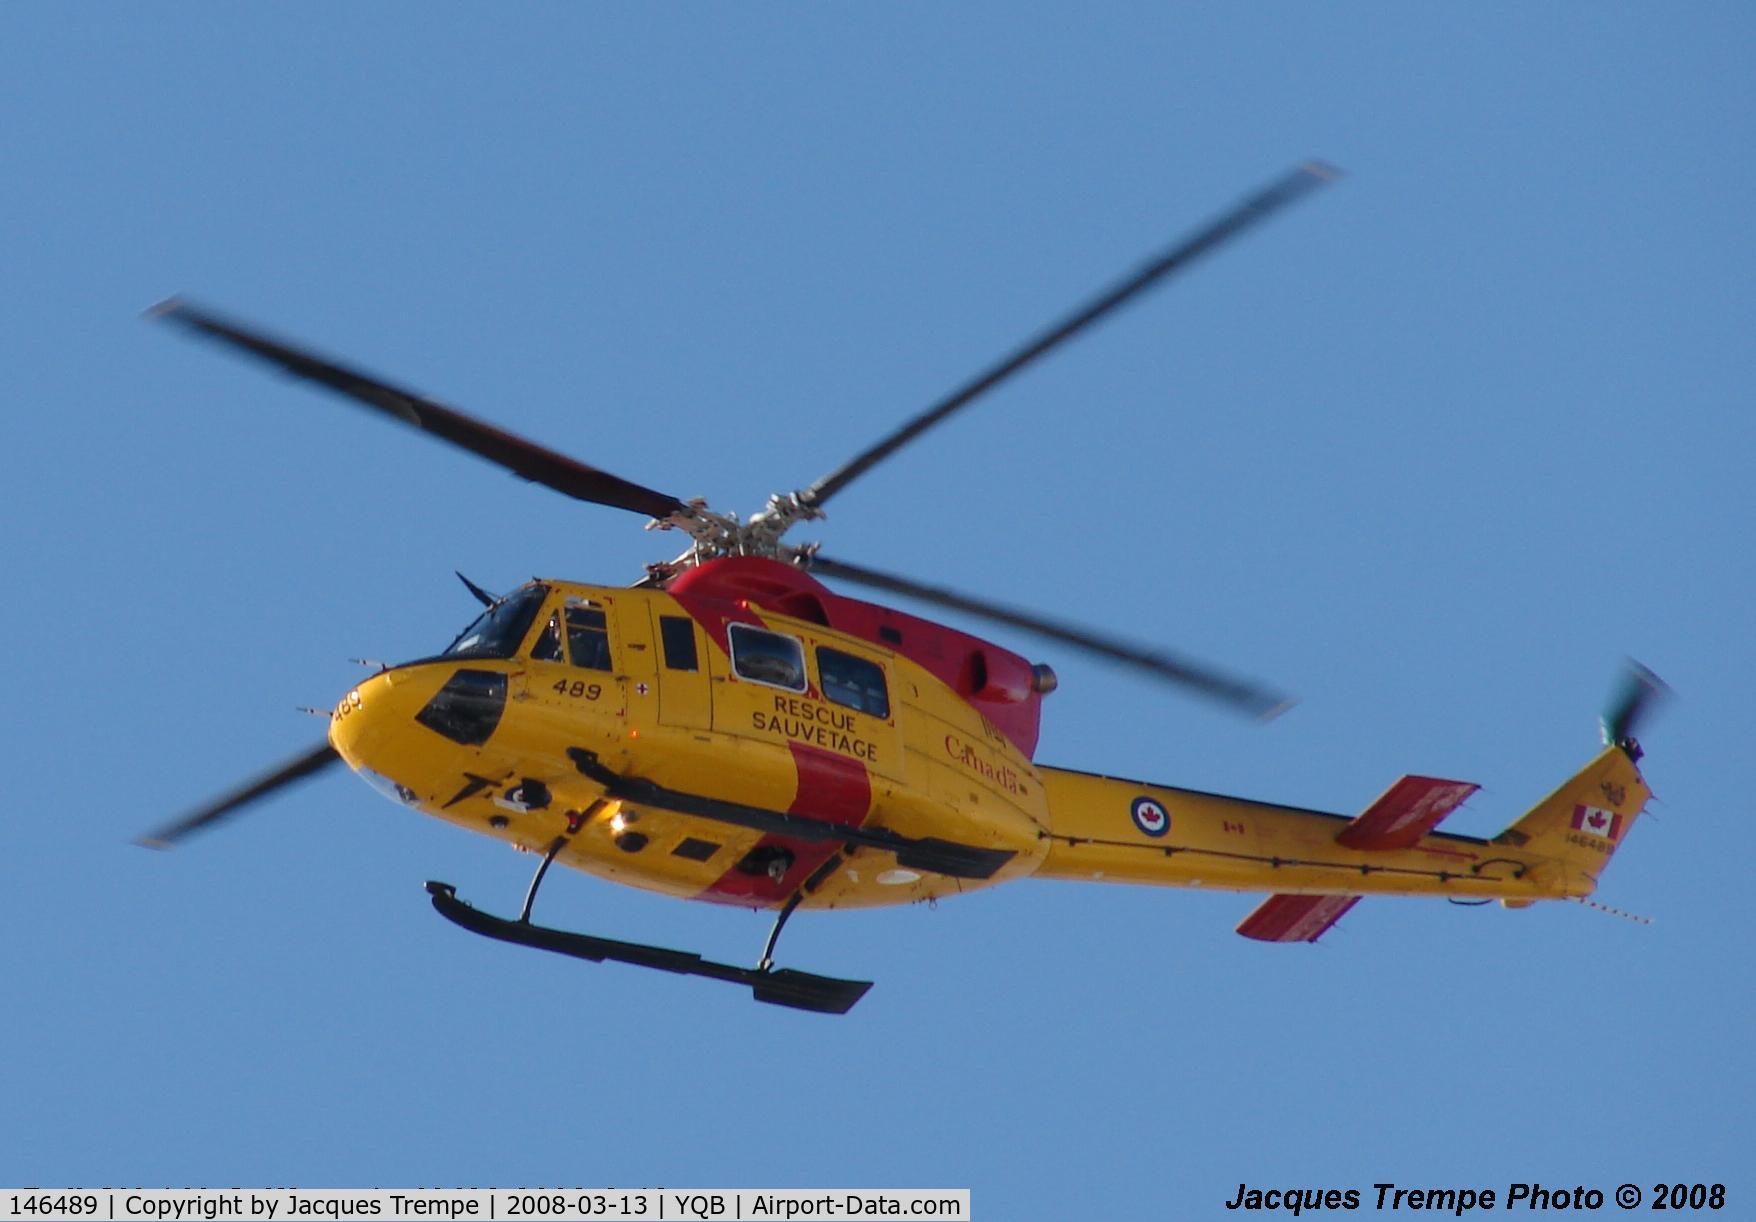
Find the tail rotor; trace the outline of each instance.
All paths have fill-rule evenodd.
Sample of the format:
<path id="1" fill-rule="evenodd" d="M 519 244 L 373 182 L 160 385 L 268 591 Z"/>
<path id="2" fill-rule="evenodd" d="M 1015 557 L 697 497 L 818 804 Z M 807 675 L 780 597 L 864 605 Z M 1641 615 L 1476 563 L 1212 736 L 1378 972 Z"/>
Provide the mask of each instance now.
<path id="1" fill-rule="evenodd" d="M 1637 762 L 1643 753 L 1636 737 L 1636 732 L 1643 720 L 1672 694 L 1670 687 L 1646 666 L 1630 658 L 1627 663 L 1622 681 L 1614 700 L 1601 719 L 1604 744 L 1618 746 Z"/>

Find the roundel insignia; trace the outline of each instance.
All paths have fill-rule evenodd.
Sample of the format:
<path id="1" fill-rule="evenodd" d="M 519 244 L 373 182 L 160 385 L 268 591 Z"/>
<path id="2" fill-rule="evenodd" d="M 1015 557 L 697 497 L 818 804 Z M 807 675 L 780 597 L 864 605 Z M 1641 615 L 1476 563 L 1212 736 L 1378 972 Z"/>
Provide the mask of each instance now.
<path id="1" fill-rule="evenodd" d="M 1151 798 L 1143 796 L 1133 800 L 1131 807 L 1132 820 L 1140 830 L 1149 836 L 1158 837 L 1165 835 L 1170 826 L 1170 816 L 1162 804 Z"/>

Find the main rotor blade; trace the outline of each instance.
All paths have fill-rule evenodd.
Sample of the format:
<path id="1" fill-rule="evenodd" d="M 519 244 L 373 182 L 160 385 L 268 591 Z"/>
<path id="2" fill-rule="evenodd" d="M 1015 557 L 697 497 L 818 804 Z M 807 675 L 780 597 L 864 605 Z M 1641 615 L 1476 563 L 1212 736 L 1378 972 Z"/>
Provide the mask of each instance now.
<path id="1" fill-rule="evenodd" d="M 148 317 L 161 317 L 200 334 L 236 346 L 294 375 L 333 389 L 369 407 L 466 449 L 523 477 L 580 500 L 625 509 L 661 519 L 687 508 L 676 498 L 602 471 L 429 399 L 299 349 L 178 298 L 171 298 L 148 310 Z"/>
<path id="2" fill-rule="evenodd" d="M 818 555 L 809 556 L 808 569 L 815 574 L 840 579 L 899 594 L 992 620 L 1142 669 L 1155 676 L 1265 720 L 1278 716 L 1294 703 L 1285 696 L 1187 660 L 1002 605 L 977 600 L 962 594 Z"/>
<path id="3" fill-rule="evenodd" d="M 454 570 L 455 574 L 474 598 L 485 607 L 493 607 L 499 599 L 479 586 L 459 571 Z"/>
<path id="4" fill-rule="evenodd" d="M 164 849 L 190 834 L 214 824 L 247 805 L 314 774 L 341 759 L 334 748 L 325 743 L 287 762 L 182 818 L 154 830 L 136 841 L 144 847 Z"/>
<path id="5" fill-rule="evenodd" d="M 1313 161 L 1301 165 L 1214 220 L 1062 320 L 1049 327 L 987 371 L 975 377 L 840 468 L 824 476 L 799 495 L 810 506 L 820 506 L 855 479 L 930 428 L 1065 341 L 1071 339 L 1163 279 L 1336 176 L 1338 171 L 1324 163 Z"/>

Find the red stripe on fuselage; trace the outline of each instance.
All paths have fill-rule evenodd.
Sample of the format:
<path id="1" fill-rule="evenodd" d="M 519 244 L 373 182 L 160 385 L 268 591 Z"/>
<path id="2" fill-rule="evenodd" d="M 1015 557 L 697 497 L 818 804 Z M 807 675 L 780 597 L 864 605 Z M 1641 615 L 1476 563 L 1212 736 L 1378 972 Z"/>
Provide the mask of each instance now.
<path id="1" fill-rule="evenodd" d="M 872 795 L 870 776 L 860 761 L 796 741 L 788 741 L 799 775 L 799 788 L 788 813 L 855 828 L 863 823 L 869 812 Z"/>
<path id="2" fill-rule="evenodd" d="M 845 826 L 860 826 L 870 813 L 872 796 L 871 779 L 863 763 L 807 744 L 788 742 L 798 771 L 798 789 L 787 813 Z M 763 908 L 783 903 L 838 849 L 837 845 L 765 835 L 755 851 L 784 849 L 793 855 L 793 863 L 778 883 L 765 873 L 748 874 L 734 866 L 697 898 L 712 902 Z"/>
<path id="3" fill-rule="evenodd" d="M 848 826 L 860 826 L 870 812 L 872 783 L 863 762 L 794 741 L 788 741 L 798 775 L 797 793 L 787 813 Z M 778 883 L 763 872 L 750 874 L 733 866 L 696 899 L 752 907 L 776 906 L 785 902 L 839 847 L 834 845 L 765 835 L 753 851 L 759 855 L 765 849 L 784 849 L 792 854 L 794 861 Z M 706 631 L 716 647 L 729 657 L 728 623 L 736 622 L 765 628 L 764 621 L 748 603 L 699 598 L 673 590 L 667 591 Z M 806 695 L 817 698 L 814 688 Z"/>

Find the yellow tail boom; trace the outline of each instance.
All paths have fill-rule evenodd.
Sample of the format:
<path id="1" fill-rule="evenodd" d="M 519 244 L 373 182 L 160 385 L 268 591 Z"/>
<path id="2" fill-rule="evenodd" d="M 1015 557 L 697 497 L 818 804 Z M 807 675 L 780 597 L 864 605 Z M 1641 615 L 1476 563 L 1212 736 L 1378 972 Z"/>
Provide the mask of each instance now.
<path id="1" fill-rule="evenodd" d="M 1472 784 L 1427 777 L 1402 777 L 1356 818 L 1131 780 L 1050 768 L 1040 770 L 1049 806 L 1048 851 L 1035 872 L 1040 878 L 1137 883 L 1273 893 L 1238 929 L 1247 936 L 1270 941 L 1314 941 L 1364 894 L 1433 895 L 1463 900 L 1500 899 L 1508 906 L 1587 895 L 1651 796 L 1629 748 L 1611 745 L 1493 840 L 1434 831 L 1434 826 L 1476 790 Z"/>

